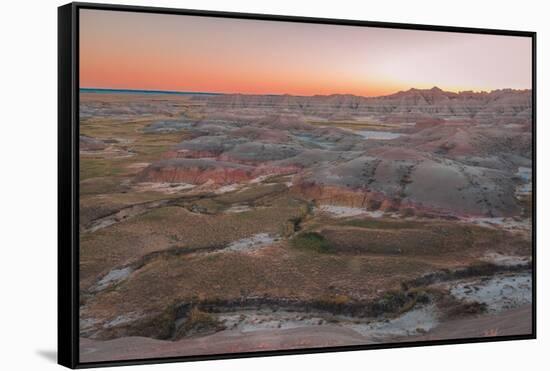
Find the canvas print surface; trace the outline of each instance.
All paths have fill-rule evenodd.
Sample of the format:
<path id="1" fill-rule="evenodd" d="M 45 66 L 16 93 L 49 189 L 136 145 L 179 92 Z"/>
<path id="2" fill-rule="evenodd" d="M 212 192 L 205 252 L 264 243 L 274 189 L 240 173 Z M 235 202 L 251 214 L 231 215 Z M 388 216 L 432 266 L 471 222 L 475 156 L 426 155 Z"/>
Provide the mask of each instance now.
<path id="1" fill-rule="evenodd" d="M 530 334 L 532 330 L 532 103 L 531 38 L 524 37 L 110 11 L 84 9 L 80 11 L 79 48 L 80 100 L 79 104 L 80 362 L 87 362 L 407 342 Z"/>

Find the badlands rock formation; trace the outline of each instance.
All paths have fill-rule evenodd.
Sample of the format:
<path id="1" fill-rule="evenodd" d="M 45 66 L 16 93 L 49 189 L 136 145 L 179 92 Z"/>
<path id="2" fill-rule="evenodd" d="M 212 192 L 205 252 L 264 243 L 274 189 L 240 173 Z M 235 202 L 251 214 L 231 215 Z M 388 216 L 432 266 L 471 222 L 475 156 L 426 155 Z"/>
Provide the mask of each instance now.
<path id="1" fill-rule="evenodd" d="M 516 174 L 520 166 L 531 166 L 531 91 L 500 90 L 487 93 L 462 92 L 454 93 L 433 88 L 428 90 L 413 89 L 384 97 L 368 98 L 345 95 L 303 97 L 284 95 L 280 96 L 232 95 L 193 96 L 191 100 L 202 101 L 200 119 L 186 117 L 156 122 L 146 128 L 145 132 L 156 132 L 184 130 L 189 137 L 165 153 L 163 160 L 151 164 L 136 177 L 137 182 L 179 182 L 202 184 L 208 181 L 222 185 L 247 182 L 259 176 L 293 174 L 293 192 L 299 192 L 316 202 L 348 206 L 391 209 L 402 208 L 446 214 L 490 216 L 512 216 L 521 213 L 521 204 L 514 191 L 524 182 Z M 348 119 L 333 121 L 335 115 Z"/>
<path id="2" fill-rule="evenodd" d="M 502 121 L 522 121 L 531 119 L 531 105 L 532 99 L 530 90 L 514 90 L 508 89 L 489 92 L 473 92 L 469 91 L 457 93 L 444 91 L 435 87 L 431 89 L 412 89 L 381 97 L 362 97 L 351 95 L 337 95 L 308 97 L 284 95 L 243 95 L 237 94 L 219 95 L 211 97 L 203 96 L 198 96 L 194 99 L 206 101 L 207 109 L 211 111 L 221 110 L 250 111 L 248 112 L 276 110 L 280 112 L 290 112 L 302 115 L 336 118 L 344 118 L 358 116 L 370 116 L 382 118 L 396 117 L 405 120 L 424 118 L 439 118 L 463 120 L 475 120 L 479 122 Z"/>

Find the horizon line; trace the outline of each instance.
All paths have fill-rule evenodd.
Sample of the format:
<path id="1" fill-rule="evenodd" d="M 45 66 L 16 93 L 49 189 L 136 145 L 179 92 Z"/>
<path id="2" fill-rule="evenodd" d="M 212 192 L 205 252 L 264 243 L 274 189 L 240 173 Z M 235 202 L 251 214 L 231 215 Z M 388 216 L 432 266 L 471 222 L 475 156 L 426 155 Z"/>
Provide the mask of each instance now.
<path id="1" fill-rule="evenodd" d="M 501 88 L 489 90 L 462 90 L 456 92 L 442 89 L 434 85 L 432 88 L 424 88 L 426 89 L 412 87 L 405 90 L 399 90 L 392 93 L 382 95 L 372 96 L 359 95 L 351 93 L 318 94 L 310 95 L 306 95 L 282 93 L 251 93 L 229 92 L 185 91 L 173 90 L 151 89 L 114 88 L 79 87 L 79 91 L 83 90 L 92 93 L 95 91 L 108 92 L 119 92 L 134 93 L 157 94 L 188 95 L 229 95 L 272 96 L 286 96 L 305 97 L 328 96 L 352 96 L 366 98 L 373 98 L 389 96 L 399 93 L 404 92 L 417 90 L 422 91 L 438 90 L 449 93 L 458 94 L 465 93 L 484 94 L 489 94 L 493 92 L 507 90 L 520 92 L 523 91 L 532 91 L 532 88 L 517 89 L 513 88 Z"/>

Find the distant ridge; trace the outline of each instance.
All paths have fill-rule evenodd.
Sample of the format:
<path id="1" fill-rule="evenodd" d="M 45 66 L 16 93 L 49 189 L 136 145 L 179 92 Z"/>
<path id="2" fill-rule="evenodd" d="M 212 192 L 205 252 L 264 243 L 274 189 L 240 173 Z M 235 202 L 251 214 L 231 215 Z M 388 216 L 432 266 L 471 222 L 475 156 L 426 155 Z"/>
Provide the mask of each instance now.
<path id="1" fill-rule="evenodd" d="M 175 91 L 153 90 L 148 90 L 126 89 L 120 89 L 98 88 L 79 88 L 80 92 L 89 93 L 118 94 L 122 93 L 127 94 L 160 94 L 183 95 L 203 95 L 210 96 L 223 95 L 223 93 L 197 92 L 187 92 Z"/>
<path id="2" fill-rule="evenodd" d="M 309 97 L 286 95 L 273 96 L 261 95 L 227 94 L 212 96 L 193 96 L 192 100 L 203 100 L 206 109 L 221 113 L 227 110 L 246 110 L 250 112 L 282 112 L 308 116 L 335 118 L 341 120 L 351 119 L 358 116 L 367 117 L 377 117 L 381 119 L 398 119 L 405 122 L 426 119 L 473 120 L 485 123 L 493 123 L 497 121 L 507 123 L 523 123 L 532 119 L 532 92 L 528 90 L 516 90 L 508 89 L 494 90 L 490 92 L 446 92 L 438 88 L 430 89 L 413 89 L 379 97 L 363 97 L 352 95 L 335 94 L 322 96 L 318 95 Z"/>
<path id="3" fill-rule="evenodd" d="M 531 89 L 513 89 L 507 88 L 488 91 L 476 91 L 468 90 L 456 92 L 446 91 L 434 86 L 432 89 L 425 89 L 411 88 L 407 90 L 403 90 L 393 93 L 376 96 L 365 96 L 350 94 L 334 94 L 312 95 L 274 94 L 269 93 L 263 94 L 249 93 L 228 93 L 206 92 L 178 91 L 153 90 L 131 89 L 90 88 L 80 88 L 80 92 L 89 93 L 118 94 L 116 93 L 131 94 L 160 94 L 183 95 L 218 96 L 264 97 L 313 98 L 346 98 L 351 99 L 355 98 L 366 99 L 393 98 L 420 95 L 444 96 L 448 97 L 483 96 L 492 95 L 502 93 L 522 93 L 531 92 Z"/>
<path id="4" fill-rule="evenodd" d="M 313 96 L 273 95 L 191 92 L 148 90 L 82 88 L 80 92 L 107 94 L 143 94 L 151 95 L 158 94 L 186 96 L 195 101 L 202 101 L 205 109 L 220 112 L 231 110 L 247 110 L 251 112 L 263 112 L 267 110 L 297 114 L 341 119 L 348 119 L 358 116 L 364 116 L 384 118 L 392 117 L 411 121 L 430 118 L 460 120 L 474 120 L 485 123 L 495 122 L 522 123 L 532 120 L 532 90 L 503 89 L 486 92 L 463 91 L 458 93 L 445 91 L 436 87 L 429 89 L 412 89 L 378 97 L 364 97 L 348 94 L 318 95 Z"/>

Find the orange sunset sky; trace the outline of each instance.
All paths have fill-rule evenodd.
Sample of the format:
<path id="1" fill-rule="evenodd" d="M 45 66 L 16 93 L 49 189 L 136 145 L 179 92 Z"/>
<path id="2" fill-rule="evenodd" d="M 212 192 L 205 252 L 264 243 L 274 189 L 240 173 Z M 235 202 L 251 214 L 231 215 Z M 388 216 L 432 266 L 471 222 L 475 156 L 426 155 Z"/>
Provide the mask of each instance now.
<path id="1" fill-rule="evenodd" d="M 531 39 L 526 37 L 501 36 L 406 30 L 266 21 L 92 10 L 82 9 L 80 13 L 80 87 L 258 94 L 285 94 L 304 95 L 327 94 L 353 94 L 367 96 L 384 95 L 411 88 L 429 88 L 436 86 L 449 91 L 474 90 L 492 90 L 502 88 L 531 89 Z"/>

